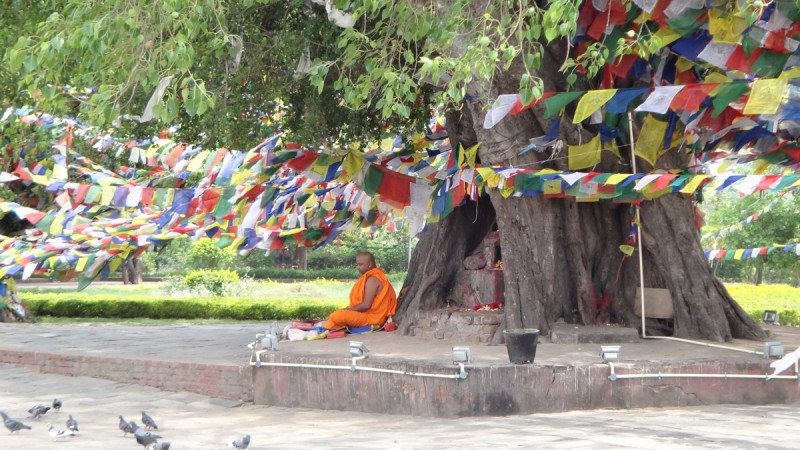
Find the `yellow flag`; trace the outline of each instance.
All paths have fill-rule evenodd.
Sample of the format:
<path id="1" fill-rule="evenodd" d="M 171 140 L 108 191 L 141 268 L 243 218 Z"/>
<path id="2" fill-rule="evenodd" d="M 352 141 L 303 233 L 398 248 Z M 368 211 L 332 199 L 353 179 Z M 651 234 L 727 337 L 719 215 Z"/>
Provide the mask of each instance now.
<path id="1" fill-rule="evenodd" d="M 210 153 L 210 150 L 203 150 L 194 156 L 188 165 L 185 171 L 192 172 L 199 172 L 201 169 L 201 165 L 203 164 Z"/>
<path id="2" fill-rule="evenodd" d="M 579 123 L 591 116 L 596 111 L 599 109 L 613 97 L 617 90 L 615 89 L 608 89 L 606 90 L 591 90 L 582 96 L 578 103 L 573 119 L 573 123 Z"/>
<path id="3" fill-rule="evenodd" d="M 355 176 L 356 174 L 360 172 L 365 162 L 365 161 L 354 153 L 350 152 L 345 158 L 342 164 L 343 175 L 338 179 L 343 183 L 351 181 Z"/>
<path id="4" fill-rule="evenodd" d="M 655 33 L 655 37 L 659 38 L 660 48 L 666 46 L 675 41 L 682 36 L 667 26 L 663 26 Z"/>
<path id="5" fill-rule="evenodd" d="M 664 137 L 669 123 L 655 120 L 652 115 L 648 115 L 640 132 L 636 143 L 635 154 L 651 164 L 654 168 L 657 160 L 663 152 L 663 145 Z"/>
<path id="6" fill-rule="evenodd" d="M 711 177 L 708 175 L 697 175 L 692 178 L 690 182 L 685 185 L 680 191 L 681 193 L 690 194 L 694 193 L 697 190 L 701 183 Z"/>
<path id="7" fill-rule="evenodd" d="M 800 78 L 800 66 L 796 66 L 782 72 L 779 76 L 780 79 L 785 79 L 787 80 L 795 78 Z"/>
<path id="8" fill-rule="evenodd" d="M 629 174 L 612 174 L 605 182 L 606 185 L 616 185 L 623 181 L 627 180 L 627 178 L 631 175 Z"/>
<path id="9" fill-rule="evenodd" d="M 480 145 L 480 142 L 469 148 L 465 149 L 461 146 L 461 153 L 466 160 L 467 165 L 470 167 L 475 167 L 475 162 L 477 155 L 478 149 Z M 461 157 L 459 162 L 461 165 Z"/>
<path id="10" fill-rule="evenodd" d="M 787 86 L 787 81 L 783 79 L 760 79 L 754 81 L 749 98 L 743 112 L 745 115 L 756 114 L 775 114 L 779 107 Z"/>
<path id="11" fill-rule="evenodd" d="M 741 41 L 741 35 L 747 27 L 746 22 L 740 18 L 734 15 L 720 9 L 708 9 L 709 25 L 709 32 L 712 36 L 713 42 L 718 43 L 739 44 Z"/>
<path id="12" fill-rule="evenodd" d="M 483 179 L 486 183 L 487 187 L 492 188 L 497 188 L 502 176 L 490 168 L 485 167 L 476 169 L 478 173 Z"/>
<path id="13" fill-rule="evenodd" d="M 582 145 L 570 145 L 568 148 L 568 167 L 570 171 L 574 171 L 591 167 L 597 164 L 601 161 L 601 144 L 600 135 L 597 135 L 587 143 Z"/>
<path id="14" fill-rule="evenodd" d="M 99 202 L 103 205 L 110 205 L 113 199 L 114 195 L 116 191 L 116 187 L 112 186 L 104 186 L 102 189 L 101 201 Z"/>
<path id="15" fill-rule="evenodd" d="M 737 260 L 741 260 L 744 252 L 744 249 L 737 249 L 734 253 L 733 259 Z"/>
<path id="16" fill-rule="evenodd" d="M 67 168 L 63 166 L 57 164 L 53 166 L 53 178 L 57 180 L 66 180 L 67 178 Z"/>
<path id="17" fill-rule="evenodd" d="M 545 180 L 543 186 L 543 193 L 548 195 L 555 194 L 562 194 L 562 183 L 560 179 L 554 179 L 552 180 Z"/>

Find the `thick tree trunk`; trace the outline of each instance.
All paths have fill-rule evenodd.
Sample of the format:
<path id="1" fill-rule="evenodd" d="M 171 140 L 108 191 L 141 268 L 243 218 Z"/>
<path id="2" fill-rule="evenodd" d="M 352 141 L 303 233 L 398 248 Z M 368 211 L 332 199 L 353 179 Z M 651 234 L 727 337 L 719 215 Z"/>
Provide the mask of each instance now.
<path id="1" fill-rule="evenodd" d="M 135 258 L 127 261 L 122 265 L 120 270 L 123 283 L 124 285 L 133 284 L 141 284 L 143 281 L 143 263 L 141 258 Z"/>
<path id="2" fill-rule="evenodd" d="M 636 289 L 640 286 L 638 257 L 626 259 L 618 247 L 626 242 L 631 227 L 633 207 L 605 200 L 596 202 L 577 202 L 572 199 L 548 199 L 537 197 L 504 198 L 497 189 L 489 189 L 488 198 L 458 208 L 440 224 L 433 226 L 422 236 L 412 257 L 411 268 L 401 293 L 397 317 L 403 332 L 408 332 L 423 311 L 445 307 L 453 296 L 454 280 L 470 247 L 485 236 L 494 220 L 500 234 L 503 259 L 505 291 L 505 320 L 493 339 L 495 343 L 502 341 L 502 329 L 532 327 L 548 334 L 552 323 L 559 320 L 581 324 L 617 323 L 641 328 L 641 321 L 634 310 Z M 725 341 L 735 338 L 764 339 L 766 334 L 732 299 L 705 261 L 695 224 L 694 206 L 691 199 L 680 194 L 672 194 L 658 199 L 644 202 L 641 211 L 643 236 L 644 284 L 645 288 L 666 288 L 671 294 L 675 315 L 671 323 L 653 319 L 646 322 L 647 333 Z M 567 145 L 586 142 L 597 133 L 572 124 L 568 114 L 562 121 L 560 145 L 518 156 L 530 138 L 545 135 L 546 124 L 541 106 L 517 116 L 508 116 L 489 131 L 482 127 L 486 106 L 485 101 L 472 100 L 460 111 L 447 114 L 447 128 L 454 149 L 461 143 L 466 148 L 480 141 L 479 159 L 485 165 L 567 170 Z M 547 53 L 540 74 L 547 90 L 564 90 L 563 76 L 555 72 L 563 60 L 563 54 Z M 593 171 L 631 173 L 630 155 L 615 156 L 603 151 L 603 160 Z M 659 161 L 659 168 L 685 167 L 688 157 L 682 149 L 671 149 Z M 493 79 L 492 94 L 516 92 L 519 73 Z"/>
<path id="3" fill-rule="evenodd" d="M 307 248 L 299 245 L 296 249 L 295 258 L 295 264 L 299 270 L 308 270 L 307 261 Z"/>

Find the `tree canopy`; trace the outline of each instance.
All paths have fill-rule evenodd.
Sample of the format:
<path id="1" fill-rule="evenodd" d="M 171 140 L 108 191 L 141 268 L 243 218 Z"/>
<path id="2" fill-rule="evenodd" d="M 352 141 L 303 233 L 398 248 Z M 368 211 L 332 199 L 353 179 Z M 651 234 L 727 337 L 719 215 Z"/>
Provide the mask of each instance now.
<path id="1" fill-rule="evenodd" d="M 18 87 L 7 97 L 9 125 L 4 127 L 9 172 L 20 178 L 11 196 L 34 192 L 25 204 L 53 212 L 31 211 L 18 204 L 5 207 L 53 236 L 103 218 L 95 247 L 104 251 L 120 244 L 110 262 L 135 254 L 148 239 L 165 239 L 171 233 L 207 234 L 246 251 L 292 237 L 313 246 L 350 227 L 385 223 L 390 212 L 409 212 L 422 203 L 429 224 L 454 216 L 440 230 L 475 226 L 461 235 L 429 233 L 464 244 L 455 254 L 441 254 L 441 266 L 466 256 L 492 227 L 498 228 L 505 248 L 507 325 L 547 327 L 552 320 L 634 322 L 630 305 L 636 274 L 623 265 L 627 254 L 616 250 L 636 237 L 637 222 L 627 204 L 646 200 L 643 242 L 654 269 L 647 282 L 672 289 L 680 312 L 673 329 L 680 334 L 722 339 L 762 336 L 716 281 L 698 268 L 703 256 L 692 221 L 692 203 L 703 189 L 733 187 L 745 193 L 787 190 L 799 181 L 800 175 L 711 177 L 693 169 L 722 157 L 795 167 L 799 159 L 796 97 L 798 6 L 792 1 L 720 3 L 636 0 L 523 2 L 344 0 L 169 0 L 153 5 L 145 1 L 15 1 L 35 11 L 29 16 L 3 16 L 20 35 L 14 43 L 6 39 L 4 80 Z M 426 262 L 410 290 L 417 298 L 436 298 L 454 285 L 455 266 L 446 275 Z M 56 266 L 100 270 L 105 261 L 74 254 Z M 138 218 L 122 217 L 124 208 L 139 208 Z M 531 260 L 540 276 L 518 269 Z M 471 226 L 466 215 L 462 206 L 476 207 Z M 18 262 L 5 274 L 19 273 L 25 265 Z M 150 139 L 169 125 L 173 134 Z M 429 289 L 441 277 L 441 293 Z M 53 250 L 44 245 L 35 261 Z"/>

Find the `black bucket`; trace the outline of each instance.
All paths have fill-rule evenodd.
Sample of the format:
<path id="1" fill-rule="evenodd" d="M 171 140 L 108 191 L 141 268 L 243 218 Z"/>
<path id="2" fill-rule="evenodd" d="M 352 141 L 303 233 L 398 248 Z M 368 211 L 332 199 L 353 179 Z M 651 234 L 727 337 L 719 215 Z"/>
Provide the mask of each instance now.
<path id="1" fill-rule="evenodd" d="M 508 354 L 510 362 L 516 364 L 528 364 L 533 363 L 535 356 L 539 333 L 539 329 L 528 328 L 526 329 L 512 329 L 503 331 Z"/>

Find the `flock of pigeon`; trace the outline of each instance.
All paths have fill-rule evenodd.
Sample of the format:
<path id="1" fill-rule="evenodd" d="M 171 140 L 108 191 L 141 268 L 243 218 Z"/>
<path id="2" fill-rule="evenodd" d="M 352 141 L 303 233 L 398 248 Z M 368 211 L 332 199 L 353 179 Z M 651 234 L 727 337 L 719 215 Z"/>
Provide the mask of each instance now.
<path id="1" fill-rule="evenodd" d="M 158 430 L 158 426 L 152 417 L 142 410 L 141 420 L 145 428 L 140 427 L 135 421 L 126 421 L 121 414 L 119 418 L 119 428 L 125 435 L 132 434 L 138 444 L 143 446 L 145 450 L 170 450 L 171 443 L 167 441 L 157 442 L 163 437 L 148 430 Z M 56 441 L 65 438 L 74 436 L 79 431 L 77 421 L 70 415 L 66 422 L 66 429 L 62 429 L 48 423 L 48 434 Z M 31 419 L 39 419 L 52 409 L 55 413 L 61 409 L 63 403 L 58 399 L 53 399 L 52 406 L 37 405 L 28 410 Z M 4 412 L 0 410 L 0 415 L 6 428 L 12 433 L 26 429 L 31 431 L 32 427 L 10 417 Z M 248 434 L 234 440 L 227 445 L 240 450 L 247 449 L 250 443 L 250 435 Z"/>

